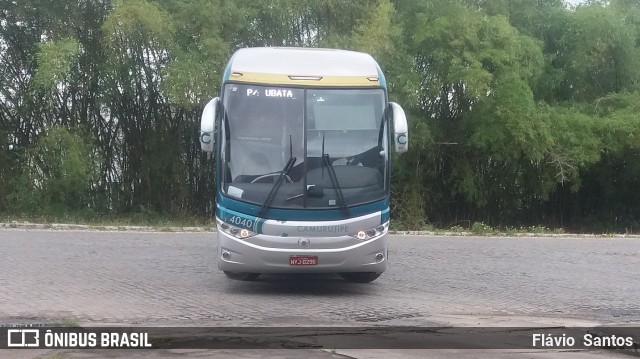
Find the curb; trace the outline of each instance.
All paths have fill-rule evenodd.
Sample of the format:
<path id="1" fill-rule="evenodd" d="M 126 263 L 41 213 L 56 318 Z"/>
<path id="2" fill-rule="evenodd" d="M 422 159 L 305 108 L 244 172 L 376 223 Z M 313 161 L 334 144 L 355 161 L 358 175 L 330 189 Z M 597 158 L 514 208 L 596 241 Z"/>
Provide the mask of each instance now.
<path id="1" fill-rule="evenodd" d="M 55 223 L 47 224 L 14 221 L 10 223 L 0 223 L 0 229 L 6 228 L 13 229 L 40 230 L 54 230 L 67 231 L 71 230 L 90 231 L 102 231 L 123 232 L 125 231 L 140 232 L 216 232 L 215 227 L 206 227 L 202 226 L 198 227 L 186 227 L 164 226 L 124 226 L 102 225 L 92 225 L 70 224 Z"/>
<path id="2" fill-rule="evenodd" d="M 506 237 L 521 237 L 525 238 L 530 237 L 561 238 L 640 238 L 640 234 L 587 234 L 565 233 L 500 233 L 500 232 L 481 234 L 483 233 L 463 232 L 445 232 L 423 231 L 413 231 L 391 230 L 390 229 L 389 234 L 398 235 L 406 235 L 410 236 L 414 235 L 429 236 L 449 236 L 472 237 L 491 237 L 495 238 Z"/>
<path id="3" fill-rule="evenodd" d="M 120 226 L 116 225 L 91 225 L 54 223 L 46 224 L 38 223 L 11 221 L 13 222 L 0 222 L 0 229 L 52 230 L 69 231 L 73 230 L 88 231 L 101 231 L 122 232 L 126 231 L 137 232 L 186 232 L 190 233 L 207 232 L 216 232 L 216 226 L 136 226 L 124 225 Z M 389 230 L 389 235 L 412 236 L 431 236 L 478 237 L 497 238 L 506 237 L 526 238 L 533 237 L 556 238 L 629 238 L 640 239 L 640 234 L 580 234 L 558 233 L 488 233 L 484 234 L 469 232 L 451 232 L 417 231 Z"/>

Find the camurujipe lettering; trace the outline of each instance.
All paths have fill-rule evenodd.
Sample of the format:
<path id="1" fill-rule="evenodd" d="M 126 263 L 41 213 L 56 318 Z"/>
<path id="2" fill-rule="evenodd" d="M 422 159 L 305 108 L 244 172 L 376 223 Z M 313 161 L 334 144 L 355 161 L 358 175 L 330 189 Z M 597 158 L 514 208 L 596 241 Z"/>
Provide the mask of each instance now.
<path id="1" fill-rule="evenodd" d="M 348 226 L 344 225 L 338 225 L 336 226 L 298 226 L 297 228 L 298 232 L 311 233 L 344 233 L 348 232 Z"/>

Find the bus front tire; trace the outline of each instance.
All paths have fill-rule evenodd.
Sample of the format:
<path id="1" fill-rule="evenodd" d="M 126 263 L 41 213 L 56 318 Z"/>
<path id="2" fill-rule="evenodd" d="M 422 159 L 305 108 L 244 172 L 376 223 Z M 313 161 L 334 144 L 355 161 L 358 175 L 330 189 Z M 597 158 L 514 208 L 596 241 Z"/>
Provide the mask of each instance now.
<path id="1" fill-rule="evenodd" d="M 256 273 L 236 272 L 232 272 L 224 271 L 224 273 L 228 278 L 236 280 L 247 281 L 253 281 L 257 279 L 260 275 L 260 273 Z"/>
<path id="2" fill-rule="evenodd" d="M 377 279 L 383 273 L 369 272 L 345 272 L 340 274 L 342 278 L 350 282 L 361 283 L 369 283 Z"/>

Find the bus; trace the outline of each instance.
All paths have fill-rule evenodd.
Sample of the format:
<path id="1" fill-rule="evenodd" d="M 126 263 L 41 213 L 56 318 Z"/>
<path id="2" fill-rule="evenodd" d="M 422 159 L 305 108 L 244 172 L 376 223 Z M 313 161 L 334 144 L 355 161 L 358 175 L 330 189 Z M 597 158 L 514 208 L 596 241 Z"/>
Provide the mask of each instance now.
<path id="1" fill-rule="evenodd" d="M 208 102 L 202 113 L 200 139 L 202 151 L 213 154 L 215 165 L 216 208 L 218 268 L 232 279 L 254 280 L 262 273 L 338 273 L 347 281 L 366 283 L 376 280 L 387 268 L 390 203 L 391 145 L 398 154 L 408 150 L 408 128 L 404 111 L 398 104 L 388 101 L 385 77 L 376 61 L 368 54 L 346 50 L 305 48 L 243 48 L 234 53 L 224 71 L 220 95 Z"/>

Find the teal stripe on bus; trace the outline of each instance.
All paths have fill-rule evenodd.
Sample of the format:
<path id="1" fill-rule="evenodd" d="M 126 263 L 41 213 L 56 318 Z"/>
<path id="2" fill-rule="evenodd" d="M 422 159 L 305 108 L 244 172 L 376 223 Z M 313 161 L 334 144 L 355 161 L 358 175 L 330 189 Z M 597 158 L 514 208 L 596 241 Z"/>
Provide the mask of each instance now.
<path id="1" fill-rule="evenodd" d="M 376 65 L 378 74 L 379 82 L 380 86 L 386 91 L 387 89 L 387 85 L 385 77 L 379 65 Z"/>
<path id="2" fill-rule="evenodd" d="M 390 209 L 388 206 L 386 209 L 381 212 L 381 224 L 383 224 L 390 220 Z"/>
<path id="3" fill-rule="evenodd" d="M 230 78 L 232 64 L 235 56 L 235 52 L 234 54 L 228 62 L 226 67 L 224 73 L 223 72 L 222 84 L 226 83 Z"/>
<path id="4" fill-rule="evenodd" d="M 266 219 L 270 219 L 284 221 L 290 220 L 303 221 L 324 221 L 341 220 L 346 219 L 343 213 L 339 208 L 333 209 L 292 209 L 270 208 L 262 217 Z M 250 217 L 257 217 L 261 206 L 251 204 L 226 197 L 218 193 L 217 200 L 217 211 L 221 208 Z M 389 199 L 388 197 L 381 200 L 357 206 L 349 207 L 349 218 L 358 217 L 377 212 L 383 212 L 382 216 L 389 213 Z"/>
<path id="5" fill-rule="evenodd" d="M 264 220 L 257 217 L 248 215 L 243 213 L 227 209 L 218 205 L 216 208 L 216 217 L 222 221 L 229 224 L 239 228 L 245 228 L 254 232 L 260 233 Z"/>

